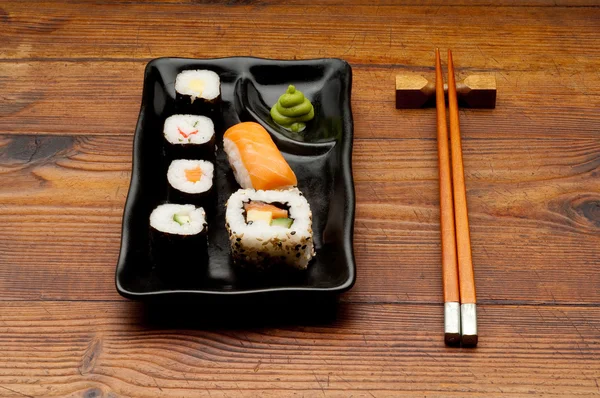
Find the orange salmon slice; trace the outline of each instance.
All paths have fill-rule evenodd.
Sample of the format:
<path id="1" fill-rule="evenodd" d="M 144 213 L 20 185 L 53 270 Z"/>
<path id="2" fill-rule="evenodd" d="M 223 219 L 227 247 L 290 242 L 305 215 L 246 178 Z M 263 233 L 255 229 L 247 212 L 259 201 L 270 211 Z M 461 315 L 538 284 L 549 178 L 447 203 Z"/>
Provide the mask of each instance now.
<path id="1" fill-rule="evenodd" d="M 239 150 L 242 162 L 247 170 L 254 189 L 259 190 L 268 190 L 285 188 L 297 185 L 297 178 L 293 171 L 278 149 L 268 132 L 259 124 L 254 122 L 243 122 L 229 128 L 224 135 L 224 139 L 228 139 L 234 143 Z"/>
<path id="2" fill-rule="evenodd" d="M 251 210 L 263 211 L 272 212 L 272 219 L 283 218 L 288 218 L 288 211 L 277 207 L 273 205 L 265 203 L 259 202 L 251 202 L 244 205 L 245 209 L 247 212 Z"/>

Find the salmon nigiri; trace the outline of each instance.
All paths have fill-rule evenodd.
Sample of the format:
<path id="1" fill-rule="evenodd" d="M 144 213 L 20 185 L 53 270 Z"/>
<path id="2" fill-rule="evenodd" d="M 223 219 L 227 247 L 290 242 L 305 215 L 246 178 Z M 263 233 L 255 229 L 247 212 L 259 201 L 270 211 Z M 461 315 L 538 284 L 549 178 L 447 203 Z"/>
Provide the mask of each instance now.
<path id="1" fill-rule="evenodd" d="M 260 124 L 253 122 L 242 122 L 231 127 L 224 133 L 224 148 L 237 181 L 245 189 L 252 188 L 258 190 L 268 190 L 289 188 L 297 185 L 297 179 L 293 171 L 276 146 L 268 132 Z"/>

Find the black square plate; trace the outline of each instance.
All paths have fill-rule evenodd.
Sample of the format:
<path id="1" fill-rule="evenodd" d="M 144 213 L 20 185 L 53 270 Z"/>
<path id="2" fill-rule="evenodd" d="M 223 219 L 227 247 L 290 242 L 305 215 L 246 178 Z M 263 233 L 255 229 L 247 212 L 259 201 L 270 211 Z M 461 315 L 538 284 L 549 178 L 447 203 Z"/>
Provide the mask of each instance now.
<path id="1" fill-rule="evenodd" d="M 353 230 L 355 203 L 351 164 L 353 125 L 350 100 L 351 90 L 351 67 L 345 61 L 337 59 L 323 59 L 300 61 L 284 61 L 242 57 L 200 60 L 176 58 L 161 58 L 149 62 L 145 70 L 142 102 L 134 139 L 132 179 L 124 211 L 121 247 L 116 273 L 116 288 L 126 298 L 180 297 L 257 294 L 262 293 L 300 294 L 339 293 L 351 288 L 355 280 L 355 265 L 353 251 Z M 296 174 L 299 188 L 308 199 L 313 215 L 314 242 L 317 254 L 305 272 L 289 277 L 249 276 L 236 269 L 230 259 L 227 233 L 224 224 L 225 203 L 230 195 L 238 189 L 221 144 L 224 130 L 241 121 L 256 121 L 266 128 Z M 186 69 L 211 69 L 220 75 L 222 100 L 219 111 L 212 113 L 218 147 L 214 182 L 218 200 L 217 209 L 205 209 L 214 212 L 214 220 L 209 225 L 209 264 L 190 264 L 187 268 L 189 272 L 173 271 L 171 275 L 156 271 L 150 262 L 149 233 L 149 215 L 156 206 L 165 202 L 167 164 L 163 158 L 163 123 L 168 116 L 184 112 L 183 105 L 176 100 L 174 85 L 177 74 Z M 275 125 L 269 116 L 269 108 L 292 83 L 310 99 L 315 108 L 315 117 L 301 134 L 289 132 Z"/>

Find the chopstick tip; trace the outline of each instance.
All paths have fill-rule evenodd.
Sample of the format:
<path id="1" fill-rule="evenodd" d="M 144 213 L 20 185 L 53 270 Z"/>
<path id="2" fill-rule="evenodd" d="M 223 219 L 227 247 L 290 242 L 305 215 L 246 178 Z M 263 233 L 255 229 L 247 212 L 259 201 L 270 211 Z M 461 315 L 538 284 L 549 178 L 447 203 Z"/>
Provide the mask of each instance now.
<path id="1" fill-rule="evenodd" d="M 446 302 L 444 305 L 444 328 L 445 336 L 444 340 L 447 345 L 456 345 L 460 343 L 461 337 L 460 329 L 461 325 L 460 312 L 460 304 L 457 302 Z"/>
<path id="2" fill-rule="evenodd" d="M 475 347 L 478 342 L 478 331 L 477 324 L 476 303 L 468 303 L 466 304 L 461 304 L 460 308 L 461 324 L 461 342 L 463 346 L 468 347 Z"/>

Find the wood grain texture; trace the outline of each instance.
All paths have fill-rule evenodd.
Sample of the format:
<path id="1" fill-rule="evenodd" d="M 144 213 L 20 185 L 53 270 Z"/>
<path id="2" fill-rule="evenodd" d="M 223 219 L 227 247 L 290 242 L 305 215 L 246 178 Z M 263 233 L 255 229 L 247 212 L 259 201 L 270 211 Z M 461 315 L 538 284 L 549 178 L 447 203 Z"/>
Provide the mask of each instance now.
<path id="1" fill-rule="evenodd" d="M 554 7 L 558 6 L 565 7 L 593 7 L 598 5 L 596 1 L 592 0 L 529 0 L 525 1 L 503 0 L 492 1 L 488 0 L 456 0 L 451 3 L 443 0 L 375 0 L 367 2 L 359 0 L 323 0 L 318 3 L 323 6 L 341 6 L 343 5 L 379 7 L 394 6 L 429 6 L 464 7 L 464 6 L 477 7 L 488 7 L 492 6 L 501 7 Z M 219 4 L 219 0 L 150 0 L 153 5 L 165 4 L 184 5 L 198 7 L 198 6 Z M 229 7 L 242 6 L 272 6 L 281 5 L 281 2 L 277 0 L 229 0 L 223 4 Z M 144 0 L 63 0 L 63 3 L 76 4 L 121 4 L 125 5 L 130 4 L 138 4 Z M 284 2 L 287 7 L 291 5 L 301 7 L 313 4 L 308 0 L 291 0 Z"/>
<path id="2" fill-rule="evenodd" d="M 6 134 L 35 133 L 39 134 L 80 135 L 85 125 L 85 135 L 133 134 L 139 110 L 145 62 L 16 62 L 0 63 L 0 87 L 4 95 L 0 98 L 0 132 Z M 568 133 L 570 139 L 597 137 L 597 127 L 600 123 L 600 75 L 596 73 L 574 72 L 567 81 L 555 69 L 548 73 L 544 71 L 495 71 L 499 88 L 497 110 L 461 110 L 462 133 L 465 138 L 474 137 L 486 138 L 522 136 L 539 138 L 552 137 L 563 137 Z M 435 138 L 435 110 L 396 110 L 394 100 L 394 80 L 397 73 L 409 71 L 433 78 L 432 67 L 405 67 L 387 66 L 383 68 L 359 65 L 353 67 L 353 112 L 355 120 L 355 133 L 358 138 Z M 50 83 L 40 86 L 39 77 Z M 458 73 L 468 74 L 466 70 Z"/>
<path id="3" fill-rule="evenodd" d="M 240 329 L 225 327 L 202 328 L 202 321 L 192 329 L 175 328 L 148 318 L 146 308 L 131 302 L 93 303 L 59 302 L 0 303 L 0 386 L 0 396 L 138 396 L 267 397 L 301 395 L 308 396 L 358 397 L 428 396 L 482 397 L 534 395 L 591 396 L 599 392 L 600 309 L 572 307 L 480 306 L 479 321 L 482 338 L 477 350 L 444 348 L 438 326 L 442 321 L 442 306 L 342 304 L 335 320 L 323 324 L 310 322 L 300 326 L 276 325 Z"/>
<path id="4" fill-rule="evenodd" d="M 328 0 L 318 4 L 304 0 L 234 0 L 222 2 L 211 0 L 70 0 L 62 2 L 9 0 L 0 3 L 0 381 L 0 397 L 146 397 L 157 396 L 240 397 L 389 397 L 600 396 L 600 289 L 600 6 L 596 0 L 452 1 Z M 240 307 L 211 303 L 179 303 L 159 309 L 125 301 L 114 290 L 114 271 L 120 243 L 121 217 L 131 174 L 131 145 L 140 103 L 144 64 L 154 57 L 167 56 L 207 58 L 238 55 L 291 59 L 340 57 L 350 61 L 354 71 L 352 108 L 355 122 L 354 169 L 357 203 L 354 244 L 358 270 L 357 285 L 343 297 L 335 318 L 320 317 L 325 303 L 295 307 L 288 303 L 243 303 Z M 474 73 L 493 73 L 498 82 L 498 102 L 495 110 L 460 110 L 461 130 L 479 310 L 480 346 L 473 350 L 443 347 L 438 190 L 434 110 L 395 110 L 394 75 L 411 72 L 433 79 L 433 48 L 453 49 L 458 78 Z"/>
<path id="5" fill-rule="evenodd" d="M 144 4 L 64 4 L 49 2 L 39 2 L 30 7 L 16 1 L 7 1 L 3 7 L 5 15 L 3 25 L 6 39 L 0 45 L 0 51 L 6 59 L 49 58 L 96 58 L 147 59 L 161 56 L 186 55 L 197 58 L 207 58 L 237 55 L 252 55 L 270 58 L 295 58 L 341 57 L 352 63 L 431 65 L 432 49 L 452 47 L 469 54 L 469 64 L 474 68 L 500 68 L 505 70 L 530 68 L 549 69 L 559 66 L 569 69 L 583 69 L 594 73 L 599 49 L 595 45 L 600 23 L 600 11 L 596 7 L 570 8 L 568 12 L 560 12 L 553 8 L 504 7 L 496 10 L 483 7 L 375 7 L 358 5 L 344 8 L 314 5 L 290 6 L 281 4 L 269 6 L 247 5 L 225 8 L 215 3 L 192 8 L 184 4 L 159 4 L 149 7 Z M 256 40 L 251 31 L 259 32 L 263 40 Z"/>
<path id="6" fill-rule="evenodd" d="M 600 227 L 600 178 L 600 139 L 563 140 L 507 139 L 465 140 L 463 145 L 477 283 L 482 302 L 579 303 L 599 303 Z M 131 157 L 131 136 L 60 137 L 16 136 L 5 136 L 0 166 L 4 183 L 0 188 L 0 212 L 4 221 L 0 234 L 0 262 L 19 266 L 0 269 L 0 299 L 56 299 L 101 300 L 117 298 L 112 279 L 120 243 L 121 217 L 130 179 Z M 401 140 L 357 139 L 354 146 L 354 173 L 357 201 L 357 217 L 355 225 L 355 249 L 359 275 L 357 285 L 344 299 L 350 301 L 437 302 L 441 301 L 439 202 L 435 140 Z M 521 258 L 529 259 L 525 267 Z"/>

